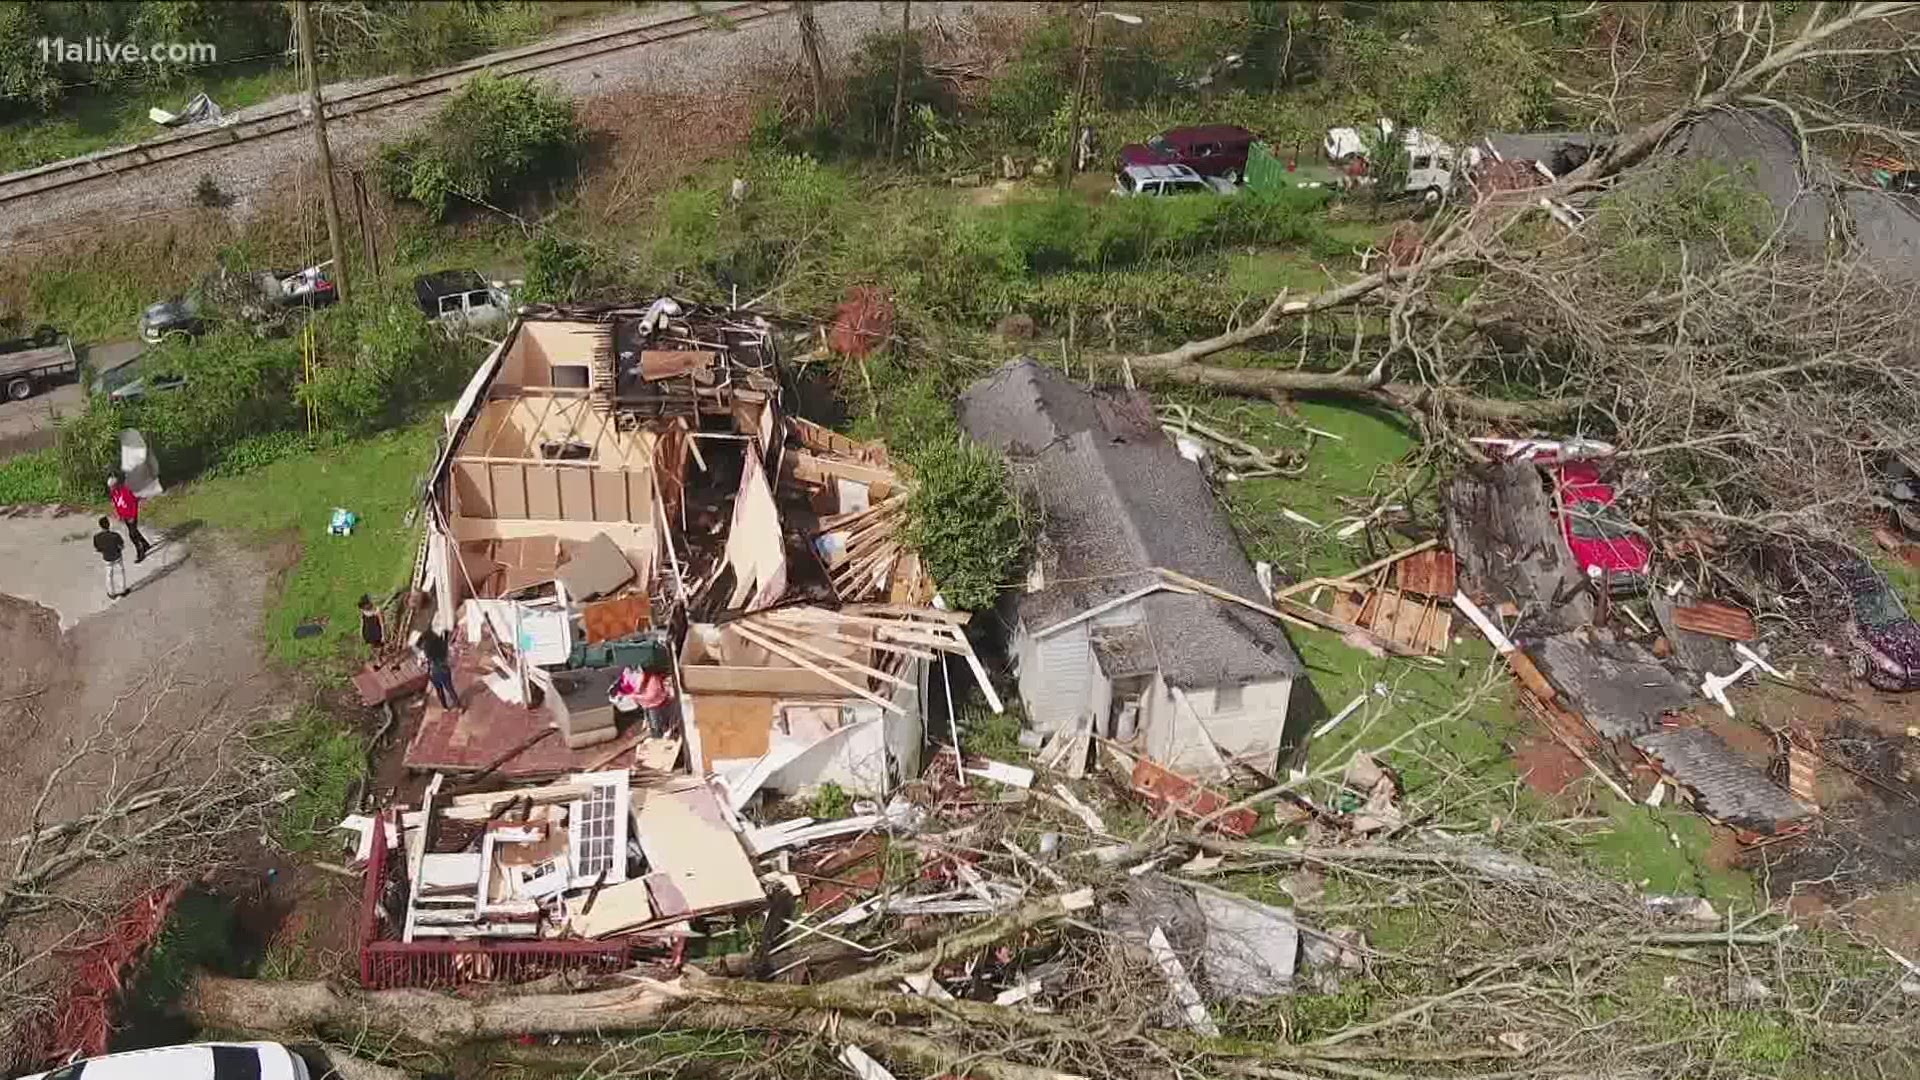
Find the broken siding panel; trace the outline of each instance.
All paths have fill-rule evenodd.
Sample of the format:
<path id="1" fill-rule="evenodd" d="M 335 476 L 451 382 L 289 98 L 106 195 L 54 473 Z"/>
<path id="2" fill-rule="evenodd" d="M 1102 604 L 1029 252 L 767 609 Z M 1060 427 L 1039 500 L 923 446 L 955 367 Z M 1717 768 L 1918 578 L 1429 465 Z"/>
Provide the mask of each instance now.
<path id="1" fill-rule="evenodd" d="M 1033 679 L 1022 677 L 1023 697 L 1029 684 L 1034 689 L 1028 700 L 1033 728 L 1039 731 L 1050 732 L 1068 724 L 1091 707 L 1093 682 L 1095 667 L 1088 628 L 1081 623 L 1036 641 Z"/>

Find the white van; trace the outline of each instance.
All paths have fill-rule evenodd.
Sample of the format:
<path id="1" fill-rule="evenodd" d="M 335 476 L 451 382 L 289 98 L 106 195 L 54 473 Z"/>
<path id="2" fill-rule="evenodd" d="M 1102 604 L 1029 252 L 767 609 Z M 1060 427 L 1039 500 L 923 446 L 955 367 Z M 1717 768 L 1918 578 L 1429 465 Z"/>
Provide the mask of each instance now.
<path id="1" fill-rule="evenodd" d="M 267 1042 L 203 1043 L 118 1053 L 72 1063 L 52 1071 L 24 1076 L 18 1080 L 311 1080 L 306 1064 L 282 1044 Z"/>

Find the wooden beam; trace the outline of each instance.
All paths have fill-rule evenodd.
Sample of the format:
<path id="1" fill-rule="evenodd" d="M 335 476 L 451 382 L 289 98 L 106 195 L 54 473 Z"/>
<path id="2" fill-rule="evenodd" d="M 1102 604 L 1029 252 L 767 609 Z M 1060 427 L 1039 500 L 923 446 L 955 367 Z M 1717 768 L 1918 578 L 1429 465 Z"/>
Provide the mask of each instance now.
<path id="1" fill-rule="evenodd" d="M 967 625 L 971 618 L 969 613 L 943 610 L 938 608 L 886 603 L 847 604 L 842 610 L 849 613 L 868 615 L 877 614 L 924 618 L 959 626 Z"/>
<path id="2" fill-rule="evenodd" d="M 863 638 L 828 630 L 814 628 L 806 631 L 812 636 L 852 645 L 894 653 L 908 655 L 927 660 L 935 659 L 935 652 L 900 643 L 887 641 L 877 638 Z M 798 630 L 789 625 L 789 629 Z"/>
<path id="3" fill-rule="evenodd" d="M 832 515 L 821 520 L 822 531 L 831 531 L 845 525 L 864 520 L 871 516 L 885 513 L 897 506 L 901 506 L 907 499 L 907 493 L 903 492 L 891 496 L 881 502 L 871 504 L 865 509 Z"/>
<path id="4" fill-rule="evenodd" d="M 897 630 L 902 628 L 932 632 L 947 629 L 950 624 L 935 621 L 917 622 L 911 619 L 889 618 L 858 614 L 850 614 L 821 607 L 788 607 L 765 612 L 765 616 L 804 621 L 830 621 L 854 625 L 878 627 Z"/>
<path id="5" fill-rule="evenodd" d="M 871 677 L 904 688 L 912 688 L 913 684 L 867 665 L 821 648 L 792 636 L 791 631 L 783 632 L 775 627 L 741 620 L 732 625 L 739 627 L 743 621 L 766 637 L 815 656 L 830 663 L 854 670 Z"/>
<path id="6" fill-rule="evenodd" d="M 1164 567 L 1154 567 L 1156 572 L 1175 582 L 1221 600 L 1239 605 L 1274 618 L 1314 628 L 1345 634 L 1351 633 L 1363 635 L 1377 643 L 1379 647 L 1390 654 L 1405 658 L 1418 658 L 1421 653 L 1371 634 L 1362 628 L 1332 617 L 1314 608 L 1301 605 L 1299 614 L 1292 614 L 1239 596 L 1226 590 Z"/>
<path id="7" fill-rule="evenodd" d="M 809 660 L 783 645 L 748 627 L 740 625 L 737 621 L 728 625 L 746 639 L 791 662 L 818 675 L 822 678 L 878 705 L 884 710 L 899 715 L 905 715 L 905 711 L 891 701 Z"/>
<path id="8" fill-rule="evenodd" d="M 1372 572 L 1382 569 L 1415 554 L 1425 551 L 1438 545 L 1441 541 L 1436 537 L 1377 560 L 1336 578 L 1315 578 L 1300 582 L 1278 591 L 1275 595 L 1275 599 L 1286 598 L 1318 585 L 1333 583 L 1346 583 Z"/>
<path id="9" fill-rule="evenodd" d="M 1033 633 L 1035 639 L 1043 638 L 1061 630 L 1095 617 L 1156 592 L 1164 590 L 1180 591 L 1191 595 L 1191 590 L 1179 589 L 1163 580 L 1127 593 L 1068 618 L 1055 623 Z"/>

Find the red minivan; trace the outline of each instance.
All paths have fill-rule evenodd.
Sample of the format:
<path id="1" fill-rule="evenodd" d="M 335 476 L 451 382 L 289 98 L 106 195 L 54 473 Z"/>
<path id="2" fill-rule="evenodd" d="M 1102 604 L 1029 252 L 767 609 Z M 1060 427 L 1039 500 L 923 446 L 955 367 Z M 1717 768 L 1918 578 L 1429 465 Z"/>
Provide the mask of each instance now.
<path id="1" fill-rule="evenodd" d="M 1172 128 L 1152 137 L 1145 143 L 1126 144 L 1119 151 L 1115 171 L 1120 173 L 1129 165 L 1186 165 L 1204 176 L 1217 176 L 1236 183 L 1244 178 L 1250 146 L 1257 138 L 1252 132 L 1234 125 L 1202 125 Z"/>

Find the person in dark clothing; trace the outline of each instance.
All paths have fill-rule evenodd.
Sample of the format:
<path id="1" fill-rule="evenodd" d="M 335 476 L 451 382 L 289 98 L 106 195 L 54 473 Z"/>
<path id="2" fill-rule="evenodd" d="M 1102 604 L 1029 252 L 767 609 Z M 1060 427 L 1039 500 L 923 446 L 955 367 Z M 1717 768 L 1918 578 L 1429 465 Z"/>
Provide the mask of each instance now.
<path id="1" fill-rule="evenodd" d="M 453 677 L 450 666 L 450 648 L 447 636 L 430 627 L 420 634 L 417 645 L 427 663 L 430 682 L 434 688 L 444 709 L 457 712 L 462 706 L 454 686 Z"/>
<path id="2" fill-rule="evenodd" d="M 360 629 L 363 641 L 376 656 L 385 643 L 385 631 L 384 616 L 374 604 L 369 594 L 363 594 L 359 600 Z"/>
<path id="3" fill-rule="evenodd" d="M 125 542 L 112 529 L 110 520 L 104 516 L 98 519 L 99 531 L 93 536 L 93 545 L 105 563 L 107 596 L 113 600 L 127 595 L 123 557 Z"/>
<path id="4" fill-rule="evenodd" d="M 110 499 L 116 515 L 120 518 L 136 551 L 135 563 L 143 561 L 148 554 L 152 546 L 139 529 L 138 520 L 140 500 L 119 475 L 109 479 L 108 487 Z"/>

